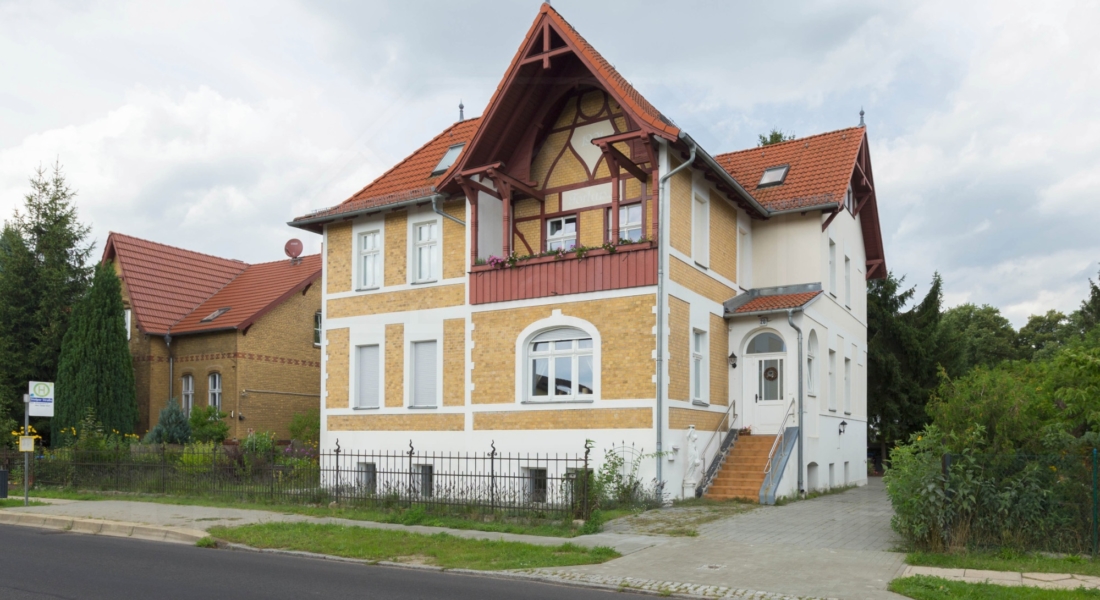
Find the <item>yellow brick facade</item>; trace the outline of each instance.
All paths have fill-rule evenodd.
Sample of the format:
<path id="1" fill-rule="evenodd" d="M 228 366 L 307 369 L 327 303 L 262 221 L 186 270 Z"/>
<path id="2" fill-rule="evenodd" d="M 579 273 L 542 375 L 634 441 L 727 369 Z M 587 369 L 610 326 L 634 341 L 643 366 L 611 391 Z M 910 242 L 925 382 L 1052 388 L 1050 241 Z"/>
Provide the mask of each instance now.
<path id="1" fill-rule="evenodd" d="M 325 406 L 330 409 L 345 408 L 349 407 L 349 358 L 350 354 L 349 343 L 349 329 L 345 328 L 327 330 L 325 336 L 327 341 L 326 348 L 326 391 Z"/>
<path id="2" fill-rule="evenodd" d="M 465 384 L 465 319 L 449 319 L 444 321 L 443 344 L 443 406 L 463 406 L 465 402 L 464 388 Z"/>
<path id="3" fill-rule="evenodd" d="M 668 398 L 686 401 L 690 399 L 690 390 L 689 386 L 691 353 L 690 344 L 690 303 L 669 295 L 669 352 L 668 359 L 669 381 Z"/>
<path id="4" fill-rule="evenodd" d="M 329 431 L 463 431 L 465 419 L 463 414 L 418 414 L 378 414 L 356 415 L 328 415 L 327 422 Z"/>
<path id="5" fill-rule="evenodd" d="M 652 408 L 631 408 L 627 409 L 538 410 L 475 413 L 473 426 L 475 430 L 552 430 L 583 429 L 638 429 L 653 427 Z"/>
<path id="6" fill-rule="evenodd" d="M 475 313 L 472 318 L 474 322 L 472 359 L 474 366 L 472 377 L 474 385 L 472 400 L 475 404 L 516 402 L 515 381 L 517 339 L 523 330 L 532 323 L 550 317 L 553 310 L 560 308 L 562 315 L 583 319 L 598 329 L 602 338 L 601 389 L 603 399 L 643 399 L 655 397 L 653 353 L 655 346 L 653 310 L 655 295 L 645 295 Z"/>
<path id="7" fill-rule="evenodd" d="M 729 331 L 724 318 L 712 313 L 709 317 L 708 347 L 709 359 L 709 386 L 710 404 L 727 405 L 729 394 L 728 386 L 729 382 L 729 367 L 727 361 L 729 349 Z"/>
<path id="8" fill-rule="evenodd" d="M 670 256 L 669 265 L 669 274 L 671 280 L 717 303 L 721 303 L 731 299 L 736 295 L 736 290 L 701 272 L 693 266 L 687 264 L 675 256 Z"/>
<path id="9" fill-rule="evenodd" d="M 327 244 L 325 248 L 325 259 L 327 286 L 327 293 L 336 293 L 350 291 L 352 283 L 352 273 L 353 249 L 351 237 L 352 223 L 340 223 L 326 226 L 327 238 Z"/>
<path id="10" fill-rule="evenodd" d="M 444 279 L 462 278 L 466 271 L 467 254 L 466 249 L 466 232 L 465 227 L 450 219 L 442 218 L 443 245 L 442 252 L 442 272 Z M 465 206 L 465 199 L 446 203 L 442 206 L 444 212 L 460 220 L 466 221 Z"/>
<path id="11" fill-rule="evenodd" d="M 379 292 L 328 300 L 326 318 L 333 319 L 356 316 L 420 310 L 461 305 L 465 303 L 465 284 L 433 285 L 415 289 L 390 292 Z"/>
<path id="12" fill-rule="evenodd" d="M 685 168 L 671 177 L 669 182 L 670 196 L 670 243 L 672 247 L 689 256 L 692 254 L 692 180 L 689 168 Z M 671 159 L 673 169 L 679 165 L 678 161 Z"/>
<path id="13" fill-rule="evenodd" d="M 385 407 L 402 407 L 404 402 L 404 324 L 388 324 L 385 329 Z"/>
<path id="14" fill-rule="evenodd" d="M 691 409 L 674 407 L 669 409 L 669 416 L 668 425 L 670 429 L 686 429 L 693 424 L 696 429 L 702 432 L 713 431 L 722 424 L 724 413 L 704 410 L 702 409 Z"/>
<path id="15" fill-rule="evenodd" d="M 384 224 L 384 282 L 386 286 L 407 284 L 407 265 L 408 261 L 407 240 L 407 221 L 408 217 L 406 209 L 386 214 Z"/>
<path id="16" fill-rule="evenodd" d="M 736 209 L 720 194 L 711 189 L 709 205 L 710 207 L 709 268 L 732 282 L 737 282 L 737 243 L 738 237 L 737 214 Z"/>
<path id="17" fill-rule="evenodd" d="M 579 213 L 579 241 L 580 245 L 590 247 L 600 246 L 605 243 L 604 209 L 597 209 L 583 211 Z"/>

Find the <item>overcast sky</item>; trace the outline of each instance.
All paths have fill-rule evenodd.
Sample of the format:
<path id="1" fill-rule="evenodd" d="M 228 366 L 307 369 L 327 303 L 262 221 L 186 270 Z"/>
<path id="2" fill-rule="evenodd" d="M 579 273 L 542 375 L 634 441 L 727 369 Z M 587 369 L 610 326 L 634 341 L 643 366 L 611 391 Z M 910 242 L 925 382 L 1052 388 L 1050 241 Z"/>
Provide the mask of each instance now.
<path id="1" fill-rule="evenodd" d="M 319 249 L 319 236 L 288 228 L 285 222 L 310 210 L 339 203 L 455 120 L 460 98 L 468 116 L 479 116 L 538 10 L 538 1 L 413 2 L 65 2 L 0 0 L 0 218 L 8 218 L 21 201 L 35 167 L 60 160 L 100 251 L 109 230 L 252 262 L 280 259 L 286 238 L 300 237 L 311 252 Z M 856 125 L 860 108 L 865 108 L 888 266 L 924 293 L 934 270 L 944 274 L 948 305 L 968 302 L 996 304 L 1019 327 L 1032 312 L 1076 309 L 1100 260 L 1100 44 L 1098 3 L 1018 2 L 683 2 L 554 0 L 553 5 L 659 109 L 715 154 L 750 147 L 773 125 L 800 136 Z"/>

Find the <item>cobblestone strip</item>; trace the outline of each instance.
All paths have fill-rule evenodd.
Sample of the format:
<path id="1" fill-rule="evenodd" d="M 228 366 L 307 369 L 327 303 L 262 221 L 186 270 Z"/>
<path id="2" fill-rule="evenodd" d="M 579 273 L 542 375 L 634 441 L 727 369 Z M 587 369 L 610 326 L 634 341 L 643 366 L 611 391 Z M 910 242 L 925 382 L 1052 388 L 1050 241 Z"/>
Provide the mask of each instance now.
<path id="1" fill-rule="evenodd" d="M 565 571 L 543 570 L 531 570 L 522 572 L 571 583 L 584 583 L 616 587 L 623 591 L 637 590 L 647 592 L 654 592 L 684 597 L 725 598 L 740 600 L 834 600 L 808 596 L 797 596 L 722 586 L 641 579 L 632 577 L 602 576 Z"/>

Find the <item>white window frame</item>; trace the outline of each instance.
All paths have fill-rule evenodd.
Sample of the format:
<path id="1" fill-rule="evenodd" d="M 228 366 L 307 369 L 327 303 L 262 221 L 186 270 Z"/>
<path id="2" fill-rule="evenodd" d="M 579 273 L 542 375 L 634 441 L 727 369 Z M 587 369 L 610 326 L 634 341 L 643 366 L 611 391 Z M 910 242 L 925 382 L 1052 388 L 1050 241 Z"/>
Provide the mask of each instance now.
<path id="1" fill-rule="evenodd" d="M 560 310 L 554 309 L 550 317 L 531 323 L 516 337 L 515 348 L 515 401 L 520 404 L 546 404 L 577 403 L 588 404 L 600 401 L 602 386 L 601 380 L 602 344 L 601 332 L 591 323 L 579 318 L 562 315 Z M 543 333 L 562 328 L 573 328 L 581 331 L 592 339 L 592 393 L 573 400 L 554 400 L 553 397 L 538 396 L 533 401 L 531 391 L 533 382 L 532 367 L 528 353 L 528 349 L 534 340 Z"/>
<path id="2" fill-rule="evenodd" d="M 440 354 L 441 343 L 439 339 L 429 338 L 427 339 L 411 340 L 408 344 L 408 371 L 409 375 L 408 398 L 408 407 L 418 409 L 432 409 L 439 408 L 442 384 L 442 362 Z M 432 393 L 430 395 L 430 403 L 416 403 L 420 388 L 425 383 L 417 364 L 417 356 L 418 348 L 422 347 L 421 344 L 432 344 L 433 353 L 432 358 L 433 363 L 431 367 L 434 372 Z"/>
<path id="3" fill-rule="evenodd" d="M 828 356 L 829 380 L 828 403 L 828 410 L 831 412 L 836 412 L 837 408 L 836 395 L 837 397 L 836 384 L 836 351 L 830 348 Z"/>
<path id="4" fill-rule="evenodd" d="M 410 267 L 411 283 L 418 284 L 437 282 L 441 277 L 441 259 L 440 252 L 442 227 L 438 218 L 413 222 L 411 231 L 412 237 L 411 242 Z M 429 272 L 426 276 L 420 271 L 421 257 L 421 251 L 428 252 Z M 433 235 L 429 239 L 421 240 L 419 235 L 422 227 L 430 227 Z"/>
<path id="5" fill-rule="evenodd" d="M 707 366 L 708 347 L 707 340 L 707 332 L 699 329 L 692 329 L 692 354 L 691 371 L 692 403 L 699 405 L 709 405 Z"/>
<path id="6" fill-rule="evenodd" d="M 844 274 L 845 296 L 845 307 L 850 309 L 851 305 L 852 290 L 851 285 L 851 261 L 849 257 L 845 255 L 844 260 Z"/>
<path id="7" fill-rule="evenodd" d="M 692 259 L 698 265 L 705 268 L 709 268 L 709 235 L 710 231 L 709 206 L 709 200 L 704 194 L 694 193 L 692 207 Z"/>
<path id="8" fill-rule="evenodd" d="M 356 289 L 360 291 L 377 289 L 382 287 L 383 266 L 382 251 L 382 232 L 378 228 L 361 232 L 357 235 L 358 275 Z M 374 239 L 373 245 L 369 247 L 365 246 L 368 239 Z"/>
<path id="9" fill-rule="evenodd" d="M 323 339 L 323 318 L 322 311 L 319 310 L 314 313 L 314 339 L 313 346 L 319 348 Z"/>
<path id="10" fill-rule="evenodd" d="M 181 376 L 181 407 L 185 416 L 189 418 L 194 405 L 194 378 L 192 374 L 185 374 Z"/>
<path id="11" fill-rule="evenodd" d="M 807 388 L 806 392 L 808 396 L 816 397 L 817 393 L 817 378 L 815 370 L 816 366 L 817 340 L 816 333 L 812 331 L 809 339 L 806 358 L 807 362 L 806 371 L 807 369 Z"/>
<path id="12" fill-rule="evenodd" d="M 612 239 L 611 209 L 607 209 L 607 233 L 609 242 L 617 244 L 622 239 L 637 241 L 644 237 L 643 226 L 643 208 L 641 202 L 620 205 L 619 222 L 619 234 L 618 239 Z M 628 231 L 637 231 L 637 238 L 631 239 L 624 234 Z M 629 215 L 635 208 L 637 212 L 637 219 L 633 221 L 629 220 Z"/>
<path id="13" fill-rule="evenodd" d="M 208 406 L 215 406 L 219 411 L 221 410 L 223 390 L 222 389 L 222 376 L 220 372 L 215 371 L 208 374 Z"/>
<path id="14" fill-rule="evenodd" d="M 837 289 L 836 264 L 836 244 L 830 237 L 829 242 L 829 293 L 833 298 L 837 298 L 836 287 Z"/>
<path id="15" fill-rule="evenodd" d="M 851 358 L 846 357 L 844 360 L 844 415 L 851 415 Z"/>
<path id="16" fill-rule="evenodd" d="M 562 242 L 561 248 L 566 252 L 571 251 L 576 247 L 578 241 L 579 225 L 579 219 L 577 214 L 572 214 L 546 220 L 546 247 L 547 251 L 557 250 L 551 247 L 551 243 Z M 571 219 L 574 225 L 572 234 L 561 233 L 557 235 L 551 235 L 551 224 L 560 221 L 562 225 L 561 232 L 566 232 L 565 222 Z M 565 242 L 572 242 L 572 245 L 567 248 Z"/>
<path id="17" fill-rule="evenodd" d="M 362 344 L 354 346 L 353 363 L 355 376 L 353 405 L 354 409 L 379 409 L 382 402 L 381 376 L 382 370 L 382 344 Z M 364 372 L 362 366 L 363 352 L 373 347 L 376 353 L 375 360 L 375 377 L 373 382 L 365 381 Z M 364 402 L 364 394 L 370 386 L 374 391 L 373 404 L 369 402 Z"/>
<path id="18" fill-rule="evenodd" d="M 131 338 L 132 320 L 132 312 L 130 308 L 124 308 L 124 319 L 126 335 L 126 339 L 129 341 Z"/>
<path id="19" fill-rule="evenodd" d="M 582 330 L 575 330 L 580 333 L 573 333 L 562 339 L 541 340 L 536 335 L 528 345 L 527 354 L 527 362 L 530 370 L 527 382 L 528 401 L 546 403 L 591 400 L 594 395 L 595 380 L 590 388 L 593 393 L 582 393 L 580 382 L 580 372 L 581 362 L 587 359 L 594 378 L 595 341 Z M 547 382 L 555 382 L 552 388 L 555 392 L 551 394 L 548 386 L 546 395 L 535 395 L 536 361 L 545 361 Z M 563 360 L 568 362 L 571 383 L 569 394 L 557 393 L 556 383 L 559 365 Z M 572 330 L 576 328 L 554 328 L 539 334 L 552 334 L 557 331 Z M 568 348 L 559 347 L 566 343 L 570 344 Z"/>

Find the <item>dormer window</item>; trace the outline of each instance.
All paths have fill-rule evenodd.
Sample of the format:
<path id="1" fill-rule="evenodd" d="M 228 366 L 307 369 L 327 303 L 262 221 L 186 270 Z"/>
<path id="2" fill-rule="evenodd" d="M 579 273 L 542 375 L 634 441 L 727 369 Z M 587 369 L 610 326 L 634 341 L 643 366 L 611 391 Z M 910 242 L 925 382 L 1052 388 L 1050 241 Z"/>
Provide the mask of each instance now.
<path id="1" fill-rule="evenodd" d="M 435 176 L 443 174 L 446 170 L 452 166 L 464 147 L 464 144 L 457 144 L 449 148 L 443 156 L 440 161 L 430 174 L 430 176 Z"/>
<path id="2" fill-rule="evenodd" d="M 767 168 L 764 172 L 757 187 L 760 188 L 781 185 L 784 181 L 789 169 L 789 164 L 777 166 Z"/>
<path id="3" fill-rule="evenodd" d="M 201 323 L 208 323 L 213 321 L 224 314 L 229 311 L 231 307 L 227 307 L 223 308 L 220 308 L 209 315 L 200 320 Z"/>

